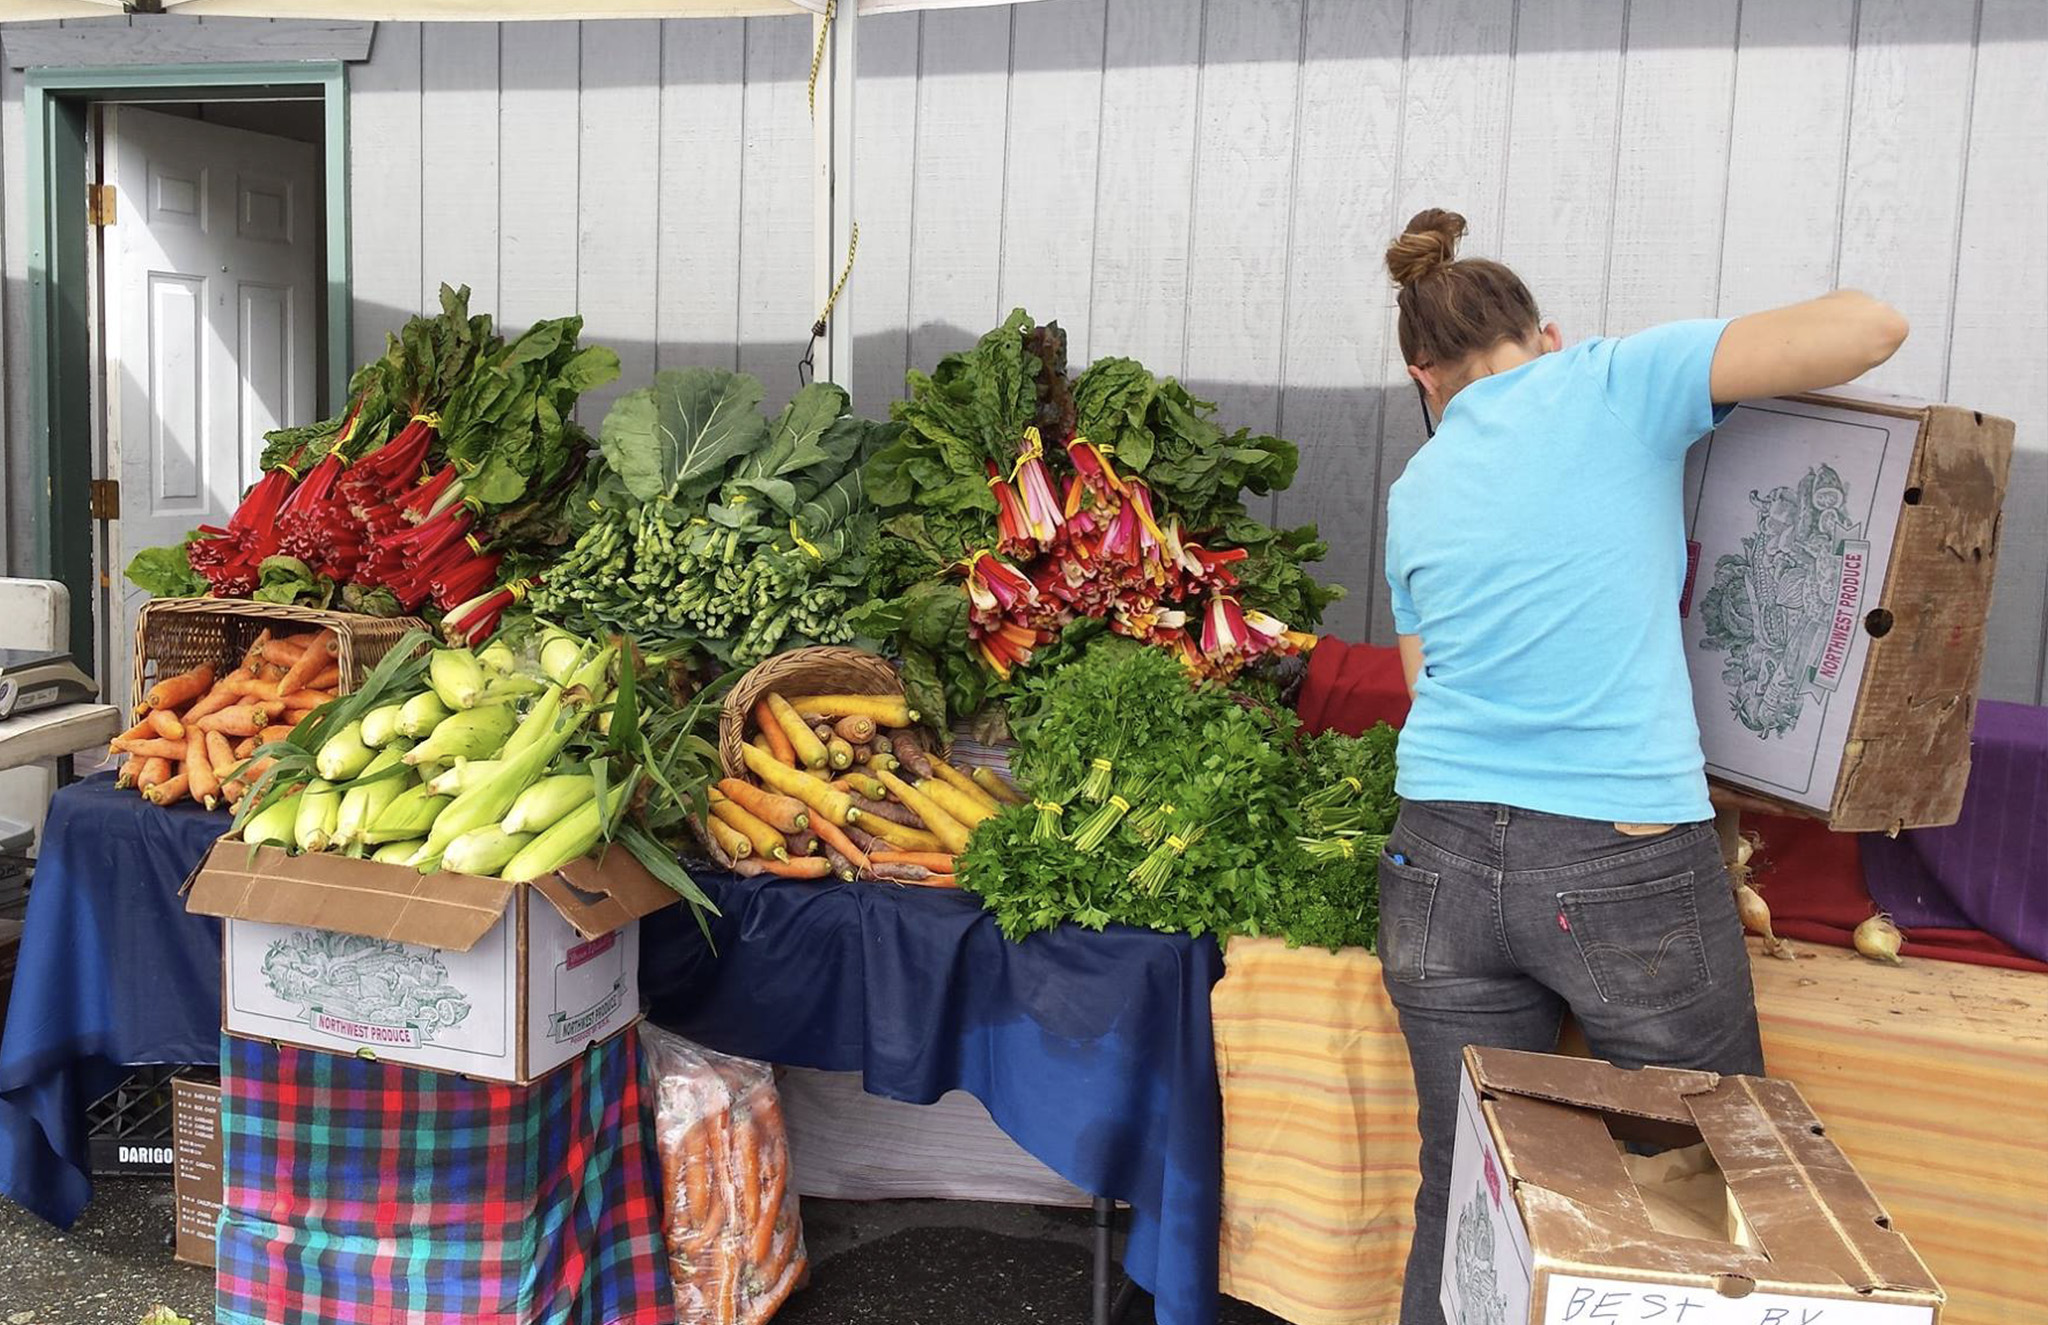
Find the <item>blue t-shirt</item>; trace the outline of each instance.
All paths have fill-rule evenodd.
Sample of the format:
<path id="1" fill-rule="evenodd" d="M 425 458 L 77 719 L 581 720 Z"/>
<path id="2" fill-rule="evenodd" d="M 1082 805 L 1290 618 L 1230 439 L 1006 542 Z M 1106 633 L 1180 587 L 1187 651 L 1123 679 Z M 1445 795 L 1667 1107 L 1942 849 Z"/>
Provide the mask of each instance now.
<path id="1" fill-rule="evenodd" d="M 1593 820 L 1638 823 L 1691 823 L 1712 817 L 1678 613 L 1686 561 L 1682 490 L 1686 451 L 1720 421 L 1709 392 L 1710 364 L 1726 321 L 1702 320 L 1667 324 L 1633 336 L 1590 340 L 1468 385 L 1451 398 L 1437 431 L 1389 491 L 1386 567 L 1396 628 L 1421 639 L 1425 665 L 1400 742 L 1398 792 L 1406 799 L 1496 804 Z"/>

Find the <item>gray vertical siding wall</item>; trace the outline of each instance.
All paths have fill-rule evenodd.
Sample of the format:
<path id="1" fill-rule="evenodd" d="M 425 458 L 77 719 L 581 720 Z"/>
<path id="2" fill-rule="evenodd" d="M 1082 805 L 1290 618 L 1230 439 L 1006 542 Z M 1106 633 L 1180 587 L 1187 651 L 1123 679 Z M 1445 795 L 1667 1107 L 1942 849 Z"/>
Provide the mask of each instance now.
<path id="1" fill-rule="evenodd" d="M 1628 332 L 1667 318 L 1742 312 L 1849 284 L 1882 293 L 1912 318 L 1913 339 L 1868 385 L 2005 413 L 2020 423 L 1984 693 L 2039 702 L 2048 640 L 2048 67 L 2048 6 L 2024 0 L 1043 0 L 1038 3 L 863 20 L 857 121 L 860 247 L 851 285 L 859 405 L 883 410 L 906 370 L 963 345 L 1016 304 L 1067 327 L 1076 360 L 1120 352 L 1188 378 L 1243 424 L 1278 431 L 1302 444 L 1302 473 L 1276 514 L 1321 523 L 1337 547 L 1324 571 L 1353 590 L 1331 622 L 1340 634 L 1386 640 L 1391 630 L 1377 560 L 1383 494 L 1424 435 L 1402 377 L 1379 250 L 1411 212 L 1431 204 L 1471 218 L 1469 249 L 1512 262 L 1570 336 Z M 660 367 L 711 361 L 751 370 L 786 395 L 810 318 L 809 22 L 799 19 L 486 25 L 380 25 L 370 62 L 351 69 L 352 213 L 358 359 L 447 279 L 510 322 L 579 309 L 591 336 L 619 347 L 631 385 Z M 7 267 L 5 408 L 11 436 L 24 432 L 19 84 L 0 103 Z M 10 481 L 10 544 L 19 552 L 32 506 Z"/>

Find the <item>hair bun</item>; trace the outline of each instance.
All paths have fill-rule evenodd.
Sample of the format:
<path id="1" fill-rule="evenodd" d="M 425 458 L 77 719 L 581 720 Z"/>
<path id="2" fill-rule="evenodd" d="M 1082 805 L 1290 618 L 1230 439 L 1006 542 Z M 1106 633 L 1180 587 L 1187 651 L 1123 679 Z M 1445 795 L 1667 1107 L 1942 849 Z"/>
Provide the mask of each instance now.
<path id="1" fill-rule="evenodd" d="M 1466 232 L 1466 218 L 1453 212 L 1432 208 L 1417 213 L 1409 222 L 1404 233 L 1389 245 L 1385 257 L 1387 268 L 1394 281 L 1402 287 L 1412 286 L 1455 260 L 1458 242 Z"/>

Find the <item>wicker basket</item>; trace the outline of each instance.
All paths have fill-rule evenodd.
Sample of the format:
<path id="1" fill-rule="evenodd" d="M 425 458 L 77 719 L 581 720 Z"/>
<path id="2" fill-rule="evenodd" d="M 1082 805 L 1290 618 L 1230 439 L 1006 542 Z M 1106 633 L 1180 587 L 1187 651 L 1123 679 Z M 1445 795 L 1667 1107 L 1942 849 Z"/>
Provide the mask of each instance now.
<path id="1" fill-rule="evenodd" d="M 786 697 L 821 694 L 903 695 L 903 686 L 893 667 L 884 659 L 864 651 L 840 647 L 811 647 L 780 654 L 759 664 L 744 674 L 728 693 L 722 709 L 719 732 L 719 754 L 727 775 L 744 778 L 747 771 L 742 753 L 747 725 L 755 702 L 773 691 Z"/>
<path id="2" fill-rule="evenodd" d="M 159 598 L 144 604 L 137 623 L 131 703 L 139 707 L 154 680 L 210 662 L 221 668 L 240 656 L 265 628 L 276 634 L 294 634 L 324 627 L 334 630 L 339 645 L 340 694 L 352 691 L 409 630 L 427 630 L 426 623 L 413 617 L 388 618 L 242 600 L 203 598 Z"/>

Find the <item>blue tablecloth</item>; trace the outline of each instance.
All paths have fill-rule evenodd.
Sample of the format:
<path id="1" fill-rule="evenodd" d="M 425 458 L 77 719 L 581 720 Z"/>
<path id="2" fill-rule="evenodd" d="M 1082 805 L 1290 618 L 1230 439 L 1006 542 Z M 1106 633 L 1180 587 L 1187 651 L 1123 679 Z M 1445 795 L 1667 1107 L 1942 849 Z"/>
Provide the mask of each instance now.
<path id="1" fill-rule="evenodd" d="M 228 816 L 187 804 L 166 812 L 115 786 L 110 773 L 59 789 L 50 803 L 0 1050 L 0 1191 L 54 1224 L 69 1227 L 90 1197 L 86 1107 L 121 1081 L 132 1065 L 212 1063 L 219 1050 L 219 923 L 187 914 L 178 893 L 185 878 L 228 824 Z"/>
<path id="2" fill-rule="evenodd" d="M 1084 1191 L 1128 1202 L 1133 1212 L 1124 1269 L 1155 1296 L 1157 1318 L 1168 1325 L 1207 1325 L 1216 1317 L 1222 1126 L 1209 1009 L 1210 988 L 1223 971 L 1215 942 L 1120 928 L 1099 934 L 1068 928 L 1009 944 L 972 896 L 872 884 L 823 885 L 716 877 L 701 880 L 723 914 L 712 926 L 716 954 L 680 908 L 650 917 L 643 932 L 642 982 L 655 1022 L 721 1051 L 766 1061 L 833 1071 L 860 1071 L 871 1094 L 927 1105 L 952 1088 L 970 1091 L 1024 1149 Z"/>
<path id="3" fill-rule="evenodd" d="M 1023 1148 L 1082 1189 L 1129 1203 L 1133 1211 L 1126 1270 L 1157 1297 L 1158 1319 L 1171 1325 L 1208 1325 L 1216 1312 L 1221 1123 L 1209 1018 L 1209 990 L 1222 971 L 1214 942 L 1121 929 L 1099 934 L 1064 929 L 1010 945 L 970 896 L 880 885 L 824 886 L 710 876 L 701 880 L 726 914 L 714 923 L 716 955 L 681 908 L 651 916 L 644 930 L 642 980 L 656 1021 L 722 1051 L 793 1065 L 863 1073 L 870 1091 L 925 1104 L 956 1088 L 974 1093 Z M 90 1196 L 84 1109 L 136 1064 L 216 1062 L 219 1049 L 218 922 L 186 914 L 177 892 L 227 820 L 191 807 L 161 812 L 102 776 L 61 790 L 51 804 L 0 1056 L 0 1191 L 54 1223 L 69 1226 Z"/>

